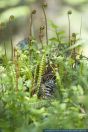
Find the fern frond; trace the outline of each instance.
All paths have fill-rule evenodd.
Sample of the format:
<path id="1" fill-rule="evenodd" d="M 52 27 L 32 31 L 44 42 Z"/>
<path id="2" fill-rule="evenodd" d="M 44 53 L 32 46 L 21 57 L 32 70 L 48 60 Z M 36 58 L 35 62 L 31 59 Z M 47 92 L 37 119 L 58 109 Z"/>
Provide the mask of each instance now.
<path id="1" fill-rule="evenodd" d="M 37 94 L 38 94 L 41 83 L 42 77 L 44 71 L 46 59 L 46 54 L 43 54 L 41 62 L 39 67 L 39 71 L 37 84 Z"/>
<path id="2" fill-rule="evenodd" d="M 31 108 L 35 108 L 36 109 L 41 108 L 47 106 L 45 107 L 50 106 L 51 102 L 51 100 L 41 100 L 41 101 L 29 103 L 29 105 Z"/>
<path id="3" fill-rule="evenodd" d="M 34 77 L 32 79 L 32 86 L 30 90 L 30 96 L 32 97 L 35 91 L 36 80 L 37 72 L 37 67 L 35 67 L 34 72 Z"/>
<path id="4" fill-rule="evenodd" d="M 63 96 L 64 86 L 63 86 L 61 77 L 59 73 L 58 68 L 55 68 L 55 69 L 52 67 L 54 73 L 56 77 L 56 82 L 58 87 L 58 91 L 61 98 L 63 98 Z"/>

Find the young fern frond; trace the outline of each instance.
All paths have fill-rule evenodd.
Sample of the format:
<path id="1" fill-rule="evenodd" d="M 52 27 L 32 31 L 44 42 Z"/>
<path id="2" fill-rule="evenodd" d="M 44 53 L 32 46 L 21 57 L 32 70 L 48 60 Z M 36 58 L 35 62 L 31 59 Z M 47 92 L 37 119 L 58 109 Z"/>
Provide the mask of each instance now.
<path id="1" fill-rule="evenodd" d="M 32 97 L 35 91 L 36 80 L 37 72 L 37 66 L 34 71 L 34 77 L 32 79 L 32 85 L 30 91 L 30 96 Z"/>
<path id="2" fill-rule="evenodd" d="M 60 62 L 58 68 L 61 80 L 64 76 L 64 64 L 63 63 L 65 62 Z"/>
<path id="3" fill-rule="evenodd" d="M 48 27 L 47 22 L 47 18 L 45 10 L 46 6 L 47 8 L 47 3 L 43 3 L 42 6 L 43 13 L 44 15 L 45 23 L 46 35 L 46 43 L 48 46 L 48 29 L 47 31 Z"/>
<path id="4" fill-rule="evenodd" d="M 44 53 L 42 57 L 42 58 L 39 68 L 39 72 L 37 84 L 37 94 L 38 94 L 41 83 L 42 77 L 44 71 L 46 60 L 46 54 Z"/>
<path id="5" fill-rule="evenodd" d="M 68 15 L 68 19 L 69 31 L 69 46 L 71 46 L 70 33 L 71 35 L 71 25 L 70 20 L 70 16 L 72 13 L 72 11 L 70 9 L 67 13 Z"/>
<path id="6" fill-rule="evenodd" d="M 53 67 L 53 71 L 56 77 L 56 82 L 58 87 L 58 91 L 61 98 L 63 98 L 64 94 L 63 96 L 64 87 L 62 83 L 62 81 L 59 73 L 57 68 L 54 69 Z"/>

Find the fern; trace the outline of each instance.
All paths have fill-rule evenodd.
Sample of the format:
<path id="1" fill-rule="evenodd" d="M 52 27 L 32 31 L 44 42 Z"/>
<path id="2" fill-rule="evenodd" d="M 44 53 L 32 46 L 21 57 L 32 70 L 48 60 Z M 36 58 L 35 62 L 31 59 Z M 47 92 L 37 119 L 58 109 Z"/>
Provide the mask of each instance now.
<path id="1" fill-rule="evenodd" d="M 56 80 L 57 84 L 60 97 L 63 98 L 64 87 L 62 83 L 62 81 L 60 75 L 58 71 L 58 69 L 55 70 Z"/>
<path id="2" fill-rule="evenodd" d="M 46 107 L 50 106 L 51 102 L 51 100 L 40 100 L 40 101 L 29 103 L 30 108 L 35 108 L 36 109 L 44 107 Z"/>
<path id="3" fill-rule="evenodd" d="M 44 53 L 42 57 L 42 59 L 39 67 L 39 71 L 37 84 L 37 94 L 38 94 L 41 83 L 42 77 L 44 71 L 46 59 L 46 54 Z"/>
<path id="4" fill-rule="evenodd" d="M 34 70 L 34 77 L 32 79 L 32 85 L 30 91 L 30 96 L 32 97 L 35 91 L 36 80 L 37 72 L 37 65 Z"/>

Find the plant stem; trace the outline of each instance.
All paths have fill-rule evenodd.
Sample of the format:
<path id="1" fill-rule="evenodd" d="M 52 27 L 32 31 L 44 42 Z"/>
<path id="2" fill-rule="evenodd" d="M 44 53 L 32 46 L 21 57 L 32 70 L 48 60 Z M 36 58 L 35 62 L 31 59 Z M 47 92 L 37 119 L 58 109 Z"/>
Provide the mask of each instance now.
<path id="1" fill-rule="evenodd" d="M 32 14 L 31 12 L 30 21 L 30 27 L 29 40 L 29 56 L 31 59 L 31 48 L 30 50 L 32 43 Z"/>
<path id="2" fill-rule="evenodd" d="M 10 39 L 11 45 L 12 55 L 11 59 L 12 57 L 12 62 L 13 60 L 13 44 L 12 31 L 12 24 L 10 23 L 9 22 L 10 26 L 9 24 L 10 28 L 9 26 L 10 34 Z"/>
<path id="3" fill-rule="evenodd" d="M 7 57 L 6 49 L 6 45 L 4 41 L 4 45 L 5 55 Z"/>
<path id="4" fill-rule="evenodd" d="M 43 48 L 43 44 L 42 40 L 43 36 L 42 34 L 42 30 L 40 29 L 39 37 L 41 45 L 42 45 L 42 50 Z"/>
<path id="5" fill-rule="evenodd" d="M 69 46 L 71 46 L 70 33 L 71 35 L 70 24 L 70 17 L 68 13 L 68 20 L 69 28 L 68 26 L 69 30 Z"/>
<path id="6" fill-rule="evenodd" d="M 14 49 L 14 62 L 15 66 L 16 78 L 16 91 L 18 91 L 18 84 L 19 74 L 19 70 L 18 57 L 18 53 L 16 49 Z"/>
<path id="7" fill-rule="evenodd" d="M 31 13 L 30 22 L 30 37 L 29 35 L 30 44 L 31 44 L 32 32 L 32 15 Z"/>
<path id="8" fill-rule="evenodd" d="M 45 24 L 46 32 L 46 43 L 48 46 L 48 30 L 47 26 L 48 28 L 47 23 L 47 19 L 44 6 L 42 6 L 43 11 L 45 20 Z"/>

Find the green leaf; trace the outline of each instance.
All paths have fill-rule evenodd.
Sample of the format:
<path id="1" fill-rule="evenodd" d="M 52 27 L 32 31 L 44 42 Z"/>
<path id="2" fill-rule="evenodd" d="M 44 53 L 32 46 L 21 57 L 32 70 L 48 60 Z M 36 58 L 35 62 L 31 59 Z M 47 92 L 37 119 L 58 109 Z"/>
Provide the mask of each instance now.
<path id="1" fill-rule="evenodd" d="M 54 37 L 53 37 L 49 39 L 50 41 L 54 42 L 58 42 L 58 39 Z"/>
<path id="2" fill-rule="evenodd" d="M 57 32 L 58 35 L 62 35 L 66 32 L 62 31 Z"/>
<path id="3" fill-rule="evenodd" d="M 54 22 L 50 21 L 49 20 L 49 24 L 50 24 L 52 28 L 57 29 L 58 29 L 58 24 L 57 26 Z"/>

